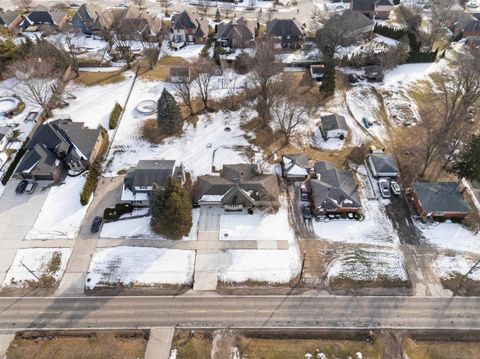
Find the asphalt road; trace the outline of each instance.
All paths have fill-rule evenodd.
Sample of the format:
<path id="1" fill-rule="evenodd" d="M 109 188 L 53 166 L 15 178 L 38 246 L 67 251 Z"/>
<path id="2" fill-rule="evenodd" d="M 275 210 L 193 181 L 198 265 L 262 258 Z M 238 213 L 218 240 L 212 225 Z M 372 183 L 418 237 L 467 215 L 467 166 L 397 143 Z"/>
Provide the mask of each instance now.
<path id="1" fill-rule="evenodd" d="M 62 298 L 48 297 L 0 298 L 0 331 L 6 332 L 27 329 L 132 328 L 146 328 L 159 326 L 208 327 L 241 327 L 270 328 L 274 327 L 345 328 L 391 328 L 414 329 L 480 329 L 480 298 L 466 297 L 446 298 L 424 297 L 368 297 L 326 296 L 322 297 L 292 296 L 287 297 L 275 296 L 193 296 L 186 295 L 179 297 L 94 297 Z"/>

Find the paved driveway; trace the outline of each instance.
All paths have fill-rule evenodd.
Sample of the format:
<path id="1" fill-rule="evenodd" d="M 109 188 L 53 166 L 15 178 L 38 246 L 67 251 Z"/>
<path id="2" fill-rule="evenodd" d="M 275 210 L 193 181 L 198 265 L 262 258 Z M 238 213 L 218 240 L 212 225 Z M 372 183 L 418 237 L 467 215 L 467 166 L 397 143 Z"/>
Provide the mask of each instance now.
<path id="1" fill-rule="evenodd" d="M 13 179 L 8 182 L 5 190 L 0 200 L 0 284 L 3 282 L 5 275 L 11 264 L 17 251 L 21 247 L 21 243 L 26 234 L 34 224 L 48 194 L 49 190 L 44 188 L 49 182 L 39 182 L 36 192 L 30 195 L 26 194 L 16 194 L 15 189 L 19 181 Z"/>

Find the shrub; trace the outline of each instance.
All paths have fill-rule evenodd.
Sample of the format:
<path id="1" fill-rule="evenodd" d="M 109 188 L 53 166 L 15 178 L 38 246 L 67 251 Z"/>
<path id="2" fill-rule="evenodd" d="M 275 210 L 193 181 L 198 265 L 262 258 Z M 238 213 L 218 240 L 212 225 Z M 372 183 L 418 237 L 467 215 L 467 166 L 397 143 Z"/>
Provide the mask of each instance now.
<path id="1" fill-rule="evenodd" d="M 15 169 L 19 163 L 26 151 L 26 147 L 27 141 L 25 141 L 21 148 L 17 152 L 15 157 L 8 168 L 5 172 L 0 182 L 5 186 L 12 175 Z"/>
<path id="2" fill-rule="evenodd" d="M 94 191 L 95 191 L 100 173 L 98 169 L 92 166 L 89 170 L 86 181 L 84 185 L 83 189 L 80 195 L 80 202 L 83 206 L 87 205 Z"/>
<path id="3" fill-rule="evenodd" d="M 110 115 L 109 122 L 109 129 L 114 129 L 117 127 L 120 116 L 123 109 L 122 108 L 116 101 L 113 109 Z"/>
<path id="4" fill-rule="evenodd" d="M 233 63 L 234 69 L 237 73 L 242 74 L 249 72 L 253 64 L 253 60 L 251 56 L 249 56 L 246 52 L 242 52 L 238 55 L 237 55 Z"/>
<path id="5" fill-rule="evenodd" d="M 103 217 L 106 222 L 110 221 L 114 221 L 118 220 L 121 216 L 128 213 L 132 213 L 134 208 L 131 204 L 117 203 L 114 208 L 105 208 L 104 212 Z"/>

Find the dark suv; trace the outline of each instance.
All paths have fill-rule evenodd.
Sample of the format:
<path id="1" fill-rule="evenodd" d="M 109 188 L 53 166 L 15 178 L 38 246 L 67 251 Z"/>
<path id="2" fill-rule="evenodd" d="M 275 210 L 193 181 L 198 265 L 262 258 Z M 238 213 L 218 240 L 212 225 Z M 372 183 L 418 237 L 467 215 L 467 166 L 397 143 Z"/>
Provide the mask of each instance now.
<path id="1" fill-rule="evenodd" d="M 15 191 L 17 194 L 21 194 L 24 193 L 26 188 L 28 184 L 28 181 L 26 180 L 21 180 L 18 184 Z"/>
<path id="2" fill-rule="evenodd" d="M 102 225 L 103 221 L 103 218 L 100 216 L 96 216 L 93 221 L 92 225 L 91 226 L 91 232 L 93 233 L 97 233 L 100 229 Z"/>

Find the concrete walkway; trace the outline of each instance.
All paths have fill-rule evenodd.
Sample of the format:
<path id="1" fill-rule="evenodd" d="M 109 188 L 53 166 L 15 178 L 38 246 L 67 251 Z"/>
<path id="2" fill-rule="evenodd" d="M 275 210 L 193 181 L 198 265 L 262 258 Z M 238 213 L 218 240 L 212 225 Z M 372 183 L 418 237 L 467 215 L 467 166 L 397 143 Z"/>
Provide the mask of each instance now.
<path id="1" fill-rule="evenodd" d="M 9 347 L 15 336 L 15 334 L 0 334 L 0 358 L 4 358 Z M 168 358 L 169 357 L 165 358 L 168 359 Z"/>
<path id="2" fill-rule="evenodd" d="M 175 330 L 175 327 L 159 327 L 157 328 L 153 328 L 150 330 L 150 334 L 145 354 L 145 359 L 169 359 L 170 355 L 171 346 Z"/>

